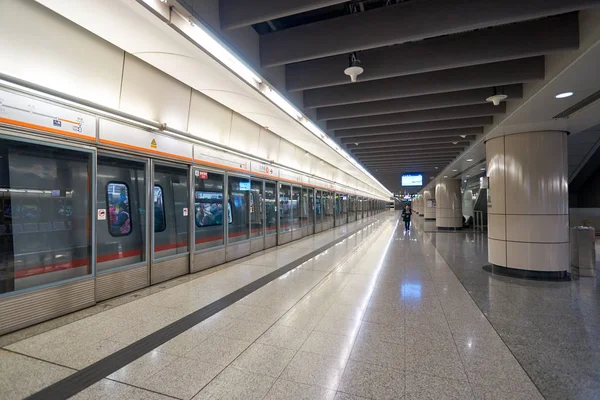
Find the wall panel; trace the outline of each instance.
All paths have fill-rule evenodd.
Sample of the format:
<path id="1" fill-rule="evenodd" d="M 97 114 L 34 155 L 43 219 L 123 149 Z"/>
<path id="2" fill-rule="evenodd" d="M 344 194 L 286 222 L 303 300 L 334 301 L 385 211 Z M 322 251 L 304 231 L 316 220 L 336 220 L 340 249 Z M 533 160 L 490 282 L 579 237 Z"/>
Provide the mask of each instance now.
<path id="1" fill-rule="evenodd" d="M 233 113 L 229 138 L 229 146 L 234 148 L 241 149 L 251 154 L 256 154 L 258 150 L 259 139 L 260 135 L 260 126 L 236 113 Z"/>
<path id="2" fill-rule="evenodd" d="M 219 144 L 228 145 L 229 141 L 233 115 L 233 111 L 217 102 L 194 90 L 192 94 L 190 109 L 190 114 L 187 131 L 200 139 L 208 140 Z"/>
<path id="3" fill-rule="evenodd" d="M 32 1 L 22 1 L 0 0 L 0 48 L 2 52 L 0 59 L 0 72 L 30 82 L 73 96 L 114 108 L 118 108 L 124 52 L 120 49 L 37 3 Z"/>
<path id="4" fill-rule="evenodd" d="M 170 127 L 180 130 L 186 130 L 189 115 L 191 90 L 188 86 L 132 55 L 127 54 L 125 59 L 120 106 L 121 111 L 166 124 Z"/>

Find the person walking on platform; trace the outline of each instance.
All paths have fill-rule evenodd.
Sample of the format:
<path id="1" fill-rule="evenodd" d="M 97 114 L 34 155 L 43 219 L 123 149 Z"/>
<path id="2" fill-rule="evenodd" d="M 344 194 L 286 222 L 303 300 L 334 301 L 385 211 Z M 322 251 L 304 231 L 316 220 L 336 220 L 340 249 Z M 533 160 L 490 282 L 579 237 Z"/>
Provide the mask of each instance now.
<path id="1" fill-rule="evenodd" d="M 402 211 L 402 218 L 405 224 L 405 231 L 409 231 L 410 227 L 410 223 L 412 214 L 412 211 L 409 206 L 408 203 Z"/>

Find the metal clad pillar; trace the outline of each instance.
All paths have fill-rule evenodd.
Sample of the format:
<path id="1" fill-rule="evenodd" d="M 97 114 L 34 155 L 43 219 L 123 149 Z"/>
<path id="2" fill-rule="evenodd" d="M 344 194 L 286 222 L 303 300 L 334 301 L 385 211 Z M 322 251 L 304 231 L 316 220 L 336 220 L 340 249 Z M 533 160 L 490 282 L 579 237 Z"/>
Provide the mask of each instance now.
<path id="1" fill-rule="evenodd" d="M 556 131 L 542 131 L 513 134 L 492 139 L 486 142 L 487 172 L 489 178 L 488 201 L 488 234 L 489 262 L 494 265 L 511 269 L 518 273 L 563 276 L 568 269 L 569 263 L 569 231 L 567 137 L 566 132 Z"/>
<path id="2" fill-rule="evenodd" d="M 462 228 L 462 208 L 461 185 L 461 181 L 458 179 L 443 179 L 437 183 L 435 188 L 436 210 L 436 226 L 439 228 Z"/>

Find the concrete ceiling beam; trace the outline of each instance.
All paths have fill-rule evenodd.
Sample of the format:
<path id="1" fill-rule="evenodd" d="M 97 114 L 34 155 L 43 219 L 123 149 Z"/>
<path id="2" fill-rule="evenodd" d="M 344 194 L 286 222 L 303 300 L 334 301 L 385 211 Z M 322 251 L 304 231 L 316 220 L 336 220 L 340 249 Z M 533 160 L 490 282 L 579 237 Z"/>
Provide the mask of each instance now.
<path id="1" fill-rule="evenodd" d="M 555 53 L 561 51 L 576 50 L 579 45 L 579 28 L 577 12 L 547 18 L 496 27 L 393 46 L 388 46 L 359 52 L 359 58 L 364 71 L 358 78 L 360 82 L 488 63 Z M 346 54 L 318 59 L 286 65 L 286 87 L 289 92 L 352 83 L 343 72 L 349 62 Z"/>
<path id="2" fill-rule="evenodd" d="M 328 130 L 332 130 L 362 128 L 377 126 L 436 121 L 452 119 L 457 119 L 504 114 L 506 111 L 506 103 L 502 102 L 497 107 L 490 103 L 432 109 L 399 113 L 367 116 L 361 117 L 331 120 L 327 121 L 326 125 Z"/>
<path id="3" fill-rule="evenodd" d="M 336 130 L 334 134 L 336 139 L 345 138 L 350 138 L 377 135 L 381 135 L 403 133 L 422 132 L 426 131 L 450 129 L 467 128 L 475 128 L 493 124 L 493 116 L 482 117 L 458 119 L 417 123 L 392 125 L 353 129 Z"/>
<path id="4" fill-rule="evenodd" d="M 580 10 L 600 5 L 600 0 L 504 0 L 500 3 L 496 0 L 457 0 L 450 2 L 442 0 L 408 2 L 295 27 L 260 36 L 260 57 L 262 67 L 270 67 L 357 51 L 415 41 L 479 29 L 546 17 Z"/>
<path id="5" fill-rule="evenodd" d="M 466 139 L 462 139 L 459 141 L 452 141 L 455 139 L 449 139 L 451 140 L 441 138 L 435 139 L 427 139 L 408 141 L 384 142 L 375 143 L 371 143 L 360 146 L 360 149 L 392 148 L 415 148 L 416 146 L 437 145 L 445 145 L 449 147 L 455 146 L 462 147 L 466 146 L 470 144 L 468 136 Z"/>
<path id="6" fill-rule="evenodd" d="M 436 138 L 453 137 L 459 140 L 463 139 L 461 135 L 466 136 L 482 134 L 483 132 L 483 128 L 479 127 L 477 128 L 468 128 L 443 130 L 425 131 L 421 132 L 400 134 L 378 135 L 365 136 L 349 138 L 342 138 L 341 143 L 349 146 L 350 147 L 356 143 L 370 143 L 386 141 L 411 140 L 415 140 L 427 138 Z"/>
<path id="7" fill-rule="evenodd" d="M 516 84 L 541 80 L 545 78 L 545 65 L 543 56 L 452 69 L 364 82 L 358 82 L 351 85 L 340 85 L 323 88 L 308 90 L 304 92 L 304 108 L 315 108 L 384 100 L 464 90 Z"/>
<path id="8" fill-rule="evenodd" d="M 387 100 L 320 108 L 318 108 L 316 114 L 317 120 L 330 120 L 387 114 L 402 112 L 418 111 L 437 108 L 445 108 L 470 105 L 485 104 L 488 97 L 494 94 L 494 87 L 486 88 L 418 96 Z M 509 100 L 522 99 L 522 85 L 517 85 L 510 85 L 503 88 L 503 93 L 507 95 Z"/>
<path id="9" fill-rule="evenodd" d="M 362 160 L 368 159 L 370 158 L 374 159 L 379 157 L 396 156 L 394 157 L 411 156 L 422 156 L 433 155 L 438 156 L 442 155 L 451 156 L 458 155 L 463 150 L 453 149 L 441 149 L 439 150 L 420 151 L 414 150 L 387 150 L 375 152 L 367 152 L 360 154 L 355 154 L 355 158 Z"/>
<path id="10" fill-rule="evenodd" d="M 219 0 L 219 9 L 221 29 L 227 30 L 240 28 L 258 23 L 280 18 L 287 16 L 305 12 L 320 8 L 346 2 L 342 0 L 253 0 L 251 3 L 246 0 Z"/>

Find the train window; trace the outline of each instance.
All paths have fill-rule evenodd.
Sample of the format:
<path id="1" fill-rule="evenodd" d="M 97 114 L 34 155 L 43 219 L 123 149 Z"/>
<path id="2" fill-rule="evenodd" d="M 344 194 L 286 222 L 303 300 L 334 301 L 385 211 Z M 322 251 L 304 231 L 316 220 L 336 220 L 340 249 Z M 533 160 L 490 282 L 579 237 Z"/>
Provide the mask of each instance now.
<path id="1" fill-rule="evenodd" d="M 219 226 L 223 224 L 223 193 L 200 191 L 195 191 L 195 223 L 198 228 L 214 226 Z M 229 209 L 229 219 L 231 219 L 231 213 Z"/>
<path id="2" fill-rule="evenodd" d="M 162 187 L 158 185 L 154 185 L 154 232 L 161 232 L 165 231 L 166 227 L 166 221 L 164 199 L 164 193 Z"/>
<path id="3" fill-rule="evenodd" d="M 108 217 L 107 219 L 109 232 L 111 236 L 116 237 L 129 235 L 132 231 L 131 214 L 129 195 L 129 188 L 125 183 L 117 182 L 108 182 L 106 191 L 108 210 Z"/>
<path id="4" fill-rule="evenodd" d="M 92 222 L 91 193 L 88 186 L 91 178 L 90 173 L 92 162 L 91 152 L 26 142 L 15 139 L 0 138 L 0 294 L 38 287 L 91 274 L 91 241 L 89 231 Z"/>

